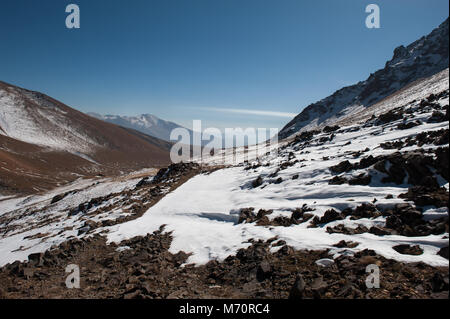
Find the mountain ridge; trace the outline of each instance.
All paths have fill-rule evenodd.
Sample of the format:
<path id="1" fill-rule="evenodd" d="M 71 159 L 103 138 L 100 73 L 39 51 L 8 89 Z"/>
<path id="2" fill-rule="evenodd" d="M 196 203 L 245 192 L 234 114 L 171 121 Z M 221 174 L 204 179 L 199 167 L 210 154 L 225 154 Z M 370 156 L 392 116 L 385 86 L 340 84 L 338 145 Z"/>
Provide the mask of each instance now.
<path id="1" fill-rule="evenodd" d="M 24 192 L 31 193 L 48 189 L 72 181 L 81 176 L 114 175 L 133 170 L 164 165 L 169 163 L 169 151 L 172 144 L 131 129 L 122 127 L 99 120 L 74 109 L 42 93 L 21 88 L 4 82 L 0 82 L 0 193 L 11 193 Z"/>
<path id="2" fill-rule="evenodd" d="M 429 34 L 424 36 L 405 47 L 401 45 L 394 49 L 393 58 L 385 63 L 385 67 L 371 74 L 365 81 L 361 81 L 353 85 L 344 87 L 325 98 L 306 107 L 280 131 L 279 136 L 282 139 L 301 131 L 331 124 L 337 120 L 375 104 L 390 95 L 418 79 L 429 77 L 449 67 L 449 45 L 448 38 L 449 20 L 448 18 Z"/>
<path id="3" fill-rule="evenodd" d="M 170 142 L 170 134 L 174 129 L 179 128 L 187 129 L 192 137 L 192 131 L 178 124 L 171 121 L 167 121 L 160 118 L 152 114 L 145 113 L 135 116 L 125 116 L 108 114 L 104 115 L 98 113 L 92 112 L 87 112 L 88 115 L 104 121 L 110 123 L 118 125 L 124 127 L 133 129 L 141 132 L 148 135 Z"/>

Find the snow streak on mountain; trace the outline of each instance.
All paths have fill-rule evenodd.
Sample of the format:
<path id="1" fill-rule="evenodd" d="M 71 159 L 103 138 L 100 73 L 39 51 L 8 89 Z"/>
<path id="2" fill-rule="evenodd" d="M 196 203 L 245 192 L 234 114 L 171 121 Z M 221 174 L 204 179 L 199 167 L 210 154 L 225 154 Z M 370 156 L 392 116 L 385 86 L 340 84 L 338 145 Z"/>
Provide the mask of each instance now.
<path id="1" fill-rule="evenodd" d="M 312 129 L 319 126 L 324 126 L 354 113 L 370 107 L 395 92 L 419 79 L 428 77 L 447 68 L 449 63 L 449 21 L 448 19 L 428 35 L 419 39 L 406 47 L 400 46 L 395 49 L 393 59 L 387 62 L 384 68 L 370 75 L 368 79 L 351 86 L 345 87 L 339 90 L 332 95 L 308 106 L 281 130 L 279 136 L 284 138 L 301 131 Z"/>
<path id="2" fill-rule="evenodd" d="M 30 193 L 50 189 L 83 176 L 94 176 L 98 174 L 111 174 L 116 175 L 122 172 L 167 164 L 169 160 L 169 150 L 172 144 L 131 129 L 124 128 L 98 120 L 71 108 L 56 100 L 41 93 L 27 90 L 0 81 L 0 194 L 25 192 Z"/>
<path id="3" fill-rule="evenodd" d="M 104 121 L 139 131 L 143 133 L 166 141 L 170 141 L 170 135 L 172 131 L 177 128 L 183 128 L 182 126 L 172 122 L 163 120 L 151 114 L 144 114 L 137 116 L 130 116 L 108 115 L 102 115 L 95 113 L 89 112 L 88 115 L 95 117 Z"/>

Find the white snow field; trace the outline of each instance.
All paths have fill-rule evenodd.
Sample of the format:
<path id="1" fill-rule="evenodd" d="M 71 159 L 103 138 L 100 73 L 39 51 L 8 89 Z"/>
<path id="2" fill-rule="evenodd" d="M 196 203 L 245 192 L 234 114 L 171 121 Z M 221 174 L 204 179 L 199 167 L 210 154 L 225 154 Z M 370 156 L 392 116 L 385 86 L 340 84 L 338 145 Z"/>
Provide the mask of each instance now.
<path id="1" fill-rule="evenodd" d="M 444 129 L 448 129 L 448 121 L 439 123 L 426 123 L 431 114 L 417 112 L 408 121 L 422 120 L 421 125 L 405 130 L 395 129 L 402 119 L 382 126 L 365 126 L 360 124 L 374 113 L 379 114 L 379 109 L 372 107 L 365 115 L 342 124 L 335 138 L 331 142 L 317 143 L 318 139 L 329 135 L 323 133 L 316 135 L 309 146 L 301 149 L 295 146 L 288 146 L 293 137 L 272 146 L 272 154 L 260 158 L 260 166 L 248 170 L 244 164 L 244 148 L 239 148 L 235 166 L 194 177 L 164 197 L 139 218 L 118 225 L 96 228 L 94 233 L 106 233 L 109 242 L 116 242 L 155 231 L 162 225 L 174 235 L 170 251 L 191 253 L 188 263 L 203 264 L 213 259 L 221 260 L 243 248 L 249 246 L 249 239 L 268 239 L 277 236 L 288 244 L 298 249 L 330 249 L 332 256 L 351 254 L 367 248 L 375 250 L 380 255 L 404 262 L 421 261 L 434 266 L 448 266 L 448 260 L 436 254 L 440 248 L 448 245 L 448 233 L 423 237 L 410 237 L 395 235 L 377 236 L 368 232 L 358 235 L 328 234 L 325 229 L 340 224 L 353 228 L 360 226 L 384 225 L 385 218 L 351 220 L 350 218 L 329 223 L 325 227 L 309 228 L 310 221 L 288 227 L 276 226 L 257 226 L 253 223 L 237 223 L 240 209 L 254 207 L 256 212 L 260 209 L 273 209 L 274 213 L 267 216 L 271 219 L 281 215 L 290 216 L 292 210 L 305 204 L 314 209 L 311 213 L 321 217 L 327 209 L 333 208 L 338 211 L 376 200 L 376 204 L 386 207 L 405 202 L 396 196 L 406 192 L 409 184 L 398 185 L 381 183 L 382 173 L 370 168 L 373 179 L 369 186 L 347 185 L 329 185 L 328 181 L 333 177 L 328 168 L 345 160 L 355 163 L 361 158 L 354 158 L 353 152 L 369 149 L 363 156 L 390 154 L 398 150 L 387 150 L 380 147 L 380 143 L 416 135 L 421 132 Z M 77 232 L 86 222 L 113 219 L 127 214 L 127 207 L 122 204 L 113 209 L 105 209 L 104 214 L 92 216 L 88 213 L 70 216 L 68 211 L 93 198 L 118 193 L 125 189 L 132 189 L 140 178 L 131 176 L 120 180 L 104 179 L 84 180 L 45 194 L 19 198 L 0 197 L 0 266 L 19 260 L 24 261 L 30 253 L 42 252 L 71 238 L 80 238 L 93 235 Z M 444 73 L 414 84 L 414 94 L 395 95 L 383 101 L 382 106 L 383 111 L 400 106 L 409 107 L 420 111 L 419 101 L 430 94 L 448 90 L 448 68 Z M 391 247 L 400 244 L 420 245 L 424 252 L 417 256 L 400 254 Z M 448 208 L 425 207 L 424 218 L 428 220 L 448 216 Z M 332 246 L 342 240 L 360 243 L 354 248 L 337 248 Z M 298 160 L 296 164 L 278 172 L 276 177 L 269 177 L 290 157 L 291 161 Z M 125 194 L 110 197 L 105 205 L 117 202 L 126 203 Z M 55 203 L 50 204 L 54 195 L 77 190 Z M 265 183 L 255 189 L 251 184 L 260 175 Z M 220 155 L 209 160 L 210 165 L 220 164 Z M 437 101 L 442 105 L 449 105 L 448 97 Z M 424 144 L 423 149 L 437 148 L 434 144 Z M 448 182 L 440 177 L 439 182 L 448 189 Z M 418 146 L 410 146 L 400 151 L 414 150 Z M 346 175 L 358 175 L 357 170 Z M 393 199 L 386 199 L 386 195 L 393 195 Z M 249 147 L 250 152 L 254 152 L 255 147 Z M 281 183 L 273 183 L 281 177 Z M 132 197 L 143 195 L 133 193 Z"/>
<path id="2" fill-rule="evenodd" d="M 192 254 L 187 263 L 203 264 L 212 259 L 223 259 L 250 245 L 249 239 L 267 239 L 277 236 L 295 248 L 315 250 L 328 248 L 335 257 L 344 254 L 350 254 L 368 248 L 383 256 L 404 262 L 416 262 L 421 261 L 434 266 L 448 266 L 450 261 L 436 254 L 440 248 L 448 245 L 448 234 L 422 237 L 410 237 L 395 235 L 378 236 L 368 233 L 356 235 L 328 234 L 325 228 L 341 224 L 355 229 L 358 225 L 371 226 L 383 226 L 386 218 L 349 220 L 326 223 L 326 227 L 308 228 L 309 222 L 287 227 L 264 227 L 251 223 L 237 224 L 240 208 L 254 207 L 256 212 L 260 209 L 273 209 L 274 213 L 267 217 L 272 218 L 281 215 L 290 216 L 292 210 L 305 204 L 315 209 L 312 213 L 320 217 L 327 209 L 341 210 L 377 200 L 376 204 L 386 207 L 405 202 L 396 196 L 406 192 L 409 185 L 382 184 L 380 180 L 385 175 L 371 168 L 374 178 L 369 186 L 329 185 L 328 181 L 333 178 L 328 168 L 345 160 L 357 162 L 352 152 L 369 149 L 363 156 L 387 155 L 398 151 L 381 149 L 380 143 L 416 135 L 421 132 L 448 128 L 448 122 L 426 124 L 431 113 L 416 114 L 410 121 L 421 120 L 423 124 L 409 129 L 401 130 L 394 129 L 403 119 L 381 126 L 364 127 L 357 123 L 341 128 L 334 141 L 319 145 L 312 143 L 310 147 L 299 150 L 289 147 L 275 154 L 261 158 L 259 168 L 246 170 L 244 164 L 219 170 L 207 175 L 196 176 L 165 197 L 138 219 L 111 227 L 108 236 L 109 242 L 116 242 L 155 231 L 162 225 L 166 225 L 165 230 L 173 232 L 174 239 L 170 251 L 174 253 L 181 251 Z M 413 86 L 420 94 L 403 95 L 403 103 L 399 103 L 398 95 L 381 102 L 383 111 L 400 106 L 419 108 L 420 98 L 448 89 L 448 78 L 441 74 Z M 420 245 L 424 253 L 418 256 L 400 254 L 391 247 L 400 244 Z M 278 172 L 276 177 L 270 178 L 271 174 L 277 171 L 281 159 L 287 160 L 291 151 L 299 162 L 292 166 Z M 427 207 L 424 213 L 425 218 L 432 219 L 448 215 L 448 209 Z M 352 249 L 332 247 L 341 240 L 359 242 L 358 246 Z M 256 189 L 250 185 L 259 176 L 263 177 L 264 184 Z M 448 97 L 439 101 L 441 105 L 448 105 Z M 448 189 L 448 182 L 440 178 L 441 184 Z M 402 152 L 414 149 L 418 146 L 403 148 Z M 279 177 L 283 178 L 280 184 L 272 183 Z M 423 145 L 424 149 L 435 148 L 435 145 Z M 393 195 L 393 199 L 386 199 L 386 195 Z M 328 134 L 318 134 L 317 139 Z M 238 161 L 243 159 L 241 150 Z M 352 175 L 357 175 L 360 171 L 354 171 Z M 300 175 L 294 180 L 293 175 Z M 216 161 L 222 160 L 217 156 Z"/>
<path id="3" fill-rule="evenodd" d="M 81 179 L 71 184 L 54 190 L 43 195 L 34 195 L 23 197 L 0 199 L 0 266 L 16 261 L 26 261 L 29 254 L 44 251 L 69 239 L 77 237 L 86 237 L 85 233 L 79 236 L 78 231 L 89 220 L 95 221 L 112 220 L 128 214 L 126 206 L 108 210 L 107 207 L 125 199 L 123 195 L 114 196 L 106 202 L 87 211 L 86 215 L 100 208 L 105 208 L 105 212 L 94 216 L 87 216 L 83 214 L 69 215 L 71 209 L 77 208 L 79 204 L 87 202 L 94 198 L 122 192 L 127 189 L 132 189 L 141 178 L 134 173 L 117 178 Z M 59 201 L 51 204 L 53 197 L 64 193 L 68 194 Z M 146 171 L 150 176 L 155 170 L 151 169 Z M 138 175 L 143 174 L 145 170 L 141 170 Z"/>

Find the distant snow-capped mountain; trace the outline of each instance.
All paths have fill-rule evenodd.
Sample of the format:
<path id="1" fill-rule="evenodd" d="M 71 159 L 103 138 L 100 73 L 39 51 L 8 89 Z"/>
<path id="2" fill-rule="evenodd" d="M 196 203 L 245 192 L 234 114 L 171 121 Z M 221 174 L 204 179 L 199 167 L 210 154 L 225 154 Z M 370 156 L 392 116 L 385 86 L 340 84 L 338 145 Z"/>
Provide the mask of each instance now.
<path id="1" fill-rule="evenodd" d="M 170 142 L 170 134 L 173 129 L 180 128 L 185 128 L 173 122 L 163 120 L 151 114 L 144 114 L 136 116 L 103 115 L 97 113 L 89 112 L 88 115 L 95 117 L 104 121 L 124 127 L 134 129 L 148 135 L 162 139 Z"/>
<path id="2" fill-rule="evenodd" d="M 368 108 L 417 80 L 428 77 L 448 68 L 449 64 L 449 22 L 448 18 L 440 26 L 427 35 L 412 43 L 406 47 L 400 46 L 396 48 L 392 59 L 386 63 L 384 68 L 379 70 L 372 74 L 365 80 L 354 85 L 342 88 L 330 96 L 308 106 L 280 131 L 279 138 L 285 138 L 299 132 L 331 124 L 345 117 Z"/>
<path id="3" fill-rule="evenodd" d="M 170 161 L 169 151 L 172 144 L 129 128 L 120 127 L 94 118 L 76 110 L 44 94 L 22 88 L 0 81 L 0 194 L 19 193 L 31 193 L 50 189 L 72 181 L 82 176 L 105 175 L 118 175 L 124 172 L 163 165 Z"/>

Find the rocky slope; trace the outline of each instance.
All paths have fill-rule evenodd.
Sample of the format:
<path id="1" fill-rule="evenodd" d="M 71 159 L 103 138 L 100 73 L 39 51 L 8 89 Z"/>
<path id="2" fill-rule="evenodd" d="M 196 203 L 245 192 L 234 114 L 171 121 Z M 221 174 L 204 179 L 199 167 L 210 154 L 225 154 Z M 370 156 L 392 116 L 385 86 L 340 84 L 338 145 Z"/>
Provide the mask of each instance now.
<path id="1" fill-rule="evenodd" d="M 448 298 L 448 268 L 437 268 L 421 263 L 404 264 L 384 258 L 369 250 L 362 251 L 354 256 L 338 258 L 333 266 L 325 267 L 317 265 L 314 261 L 329 257 L 327 251 L 295 251 L 291 247 L 281 244 L 281 249 L 276 252 L 271 251 L 273 246 L 280 245 L 276 238 L 266 241 L 252 242 L 248 248 L 240 250 L 236 256 L 231 256 L 220 262 L 214 261 L 202 266 L 188 265 L 180 267 L 189 255 L 183 253 L 173 254 L 169 250 L 173 238 L 162 229 L 142 237 L 136 237 L 116 245 L 108 245 L 103 237 L 97 236 L 79 240 L 73 239 L 43 254 L 32 254 L 28 262 L 16 262 L 0 269 L 0 298 L 93 298 L 126 299 L 230 298 L 253 299 L 273 298 L 278 299 L 359 299 L 406 299 Z M 68 274 L 64 271 L 67 264 L 82 265 L 80 289 L 67 289 L 63 283 Z M 378 264 L 381 268 L 381 289 L 368 289 L 365 282 L 367 264 Z M 128 247 L 125 251 L 119 247 Z"/>
<path id="2" fill-rule="evenodd" d="M 169 162 L 169 150 L 172 144 L 130 129 L 124 128 L 98 120 L 75 110 L 52 98 L 40 93 L 27 90 L 0 81 L 0 194 L 23 192 L 30 193 L 48 189 L 83 176 L 94 176 L 100 174 L 117 174 L 121 172 L 166 164 Z"/>
<path id="3" fill-rule="evenodd" d="M 302 128 L 300 133 L 280 141 L 256 159 L 246 159 L 246 153 L 257 153 L 257 146 L 241 147 L 233 155 L 222 150 L 204 162 L 173 164 L 156 172 L 146 172 L 117 179 L 86 180 L 42 195 L 0 199 L 0 297 L 13 298 L 265 298 L 448 298 L 449 204 L 449 87 L 448 68 L 436 73 L 429 64 L 417 65 L 414 75 L 425 76 L 402 88 L 393 80 L 384 87 L 397 91 L 379 101 L 321 127 Z M 65 267 L 69 264 L 80 265 L 81 289 L 67 289 Z M 367 265 L 380 267 L 380 288 L 371 288 L 366 285 Z M 425 42 L 439 38 L 441 31 L 435 31 L 432 36 L 419 40 L 417 50 L 425 51 Z M 221 164 L 227 155 L 231 158 L 226 167 Z M 399 59 L 408 65 L 406 57 L 398 52 Z"/>
<path id="4" fill-rule="evenodd" d="M 193 163 L 172 165 L 155 173 L 145 173 L 122 180 L 101 180 L 74 185 L 45 195 L 3 200 L 0 204 L 4 212 L 0 216 L 1 296 L 8 298 L 74 298 L 296 298 L 448 298 L 448 210 L 449 206 L 448 147 L 449 99 L 448 76 L 433 76 L 413 86 L 414 94 L 390 96 L 375 116 L 336 126 L 303 132 L 294 138 L 283 141 L 269 154 L 248 163 L 243 160 L 229 168 L 217 167 L 212 160 L 209 166 Z M 81 266 L 81 289 L 67 289 L 64 285 L 66 265 L 73 263 Z M 368 288 L 365 283 L 367 265 L 380 266 L 380 288 Z"/>
<path id="5" fill-rule="evenodd" d="M 396 48 L 392 59 L 386 63 L 384 68 L 370 75 L 368 79 L 351 86 L 345 87 L 337 91 L 332 95 L 308 106 L 282 129 L 279 134 L 280 138 L 285 138 L 298 132 L 332 124 L 337 121 L 362 110 L 367 109 L 397 91 L 422 78 L 428 77 L 449 67 L 449 21 L 448 19 L 429 34 L 412 43 L 406 47 L 400 46 Z"/>
<path id="6" fill-rule="evenodd" d="M 101 115 L 97 113 L 89 112 L 88 115 L 92 116 L 104 121 L 124 127 L 133 129 L 143 133 L 166 141 L 170 141 L 170 135 L 172 131 L 177 128 L 185 128 L 173 122 L 163 120 L 151 114 L 144 114 L 137 116 L 130 116 L 108 115 Z"/>

